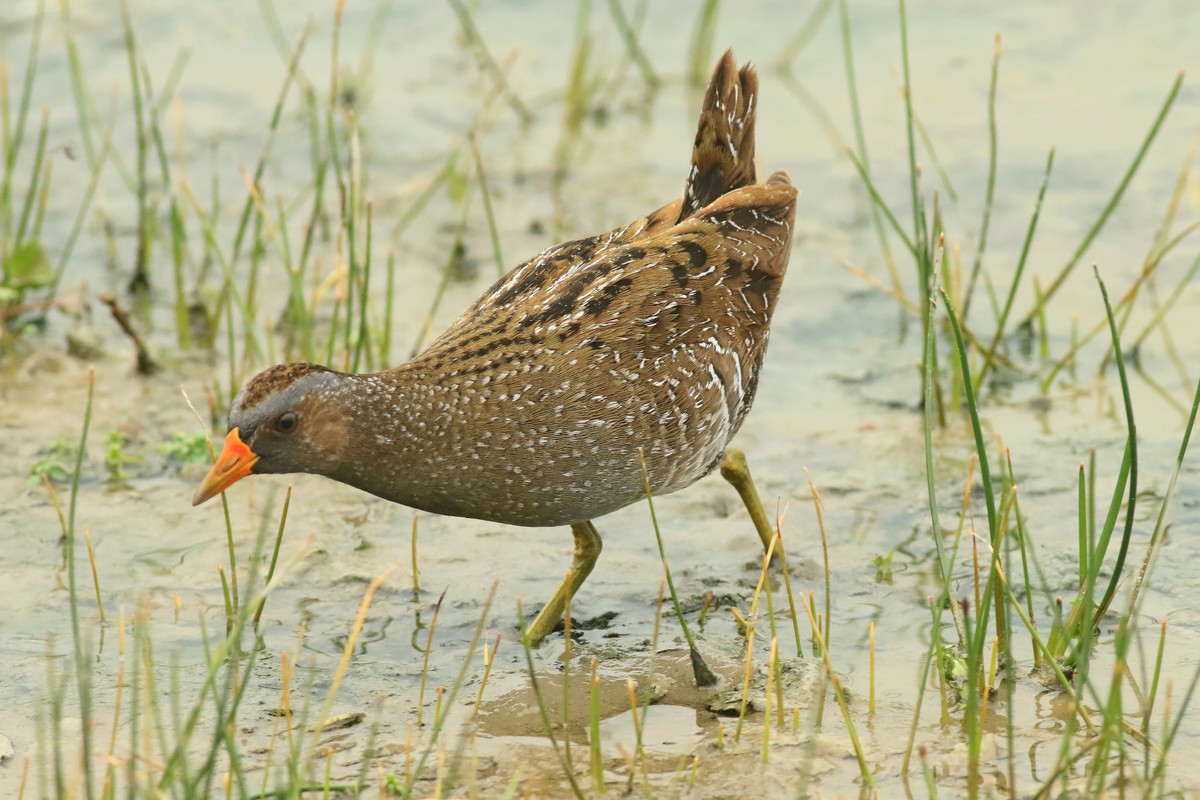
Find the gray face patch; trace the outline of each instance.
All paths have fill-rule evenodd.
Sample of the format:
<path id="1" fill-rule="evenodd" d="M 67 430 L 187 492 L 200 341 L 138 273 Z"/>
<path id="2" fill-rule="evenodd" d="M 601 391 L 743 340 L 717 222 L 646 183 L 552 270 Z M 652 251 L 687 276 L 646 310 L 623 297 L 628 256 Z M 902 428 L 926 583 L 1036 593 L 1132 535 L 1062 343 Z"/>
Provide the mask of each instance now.
<path id="1" fill-rule="evenodd" d="M 262 424 L 297 406 L 306 398 L 318 392 L 336 391 L 341 375 L 326 368 L 306 363 L 281 364 L 270 368 L 252 378 L 239 392 L 232 403 L 228 421 L 230 428 L 239 427 L 245 439 Z"/>

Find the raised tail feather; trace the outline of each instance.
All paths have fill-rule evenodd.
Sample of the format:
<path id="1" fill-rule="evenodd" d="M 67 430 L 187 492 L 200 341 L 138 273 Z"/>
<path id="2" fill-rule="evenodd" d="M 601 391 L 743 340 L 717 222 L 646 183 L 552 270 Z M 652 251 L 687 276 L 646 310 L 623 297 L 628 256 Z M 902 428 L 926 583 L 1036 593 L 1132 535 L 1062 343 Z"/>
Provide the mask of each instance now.
<path id="1" fill-rule="evenodd" d="M 748 64 L 738 69 L 731 50 L 727 50 L 716 65 L 705 96 L 698 123 L 690 170 L 685 188 L 679 221 L 686 219 L 728 192 L 755 183 L 754 150 L 754 129 L 758 84 L 756 70 Z"/>

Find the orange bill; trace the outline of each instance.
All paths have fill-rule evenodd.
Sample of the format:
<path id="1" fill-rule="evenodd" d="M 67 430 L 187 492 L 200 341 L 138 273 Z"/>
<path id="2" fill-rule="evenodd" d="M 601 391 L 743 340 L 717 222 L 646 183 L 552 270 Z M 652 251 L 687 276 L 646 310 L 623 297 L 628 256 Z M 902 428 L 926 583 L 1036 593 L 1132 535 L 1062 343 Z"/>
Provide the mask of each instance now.
<path id="1" fill-rule="evenodd" d="M 235 427 L 227 435 L 222 451 L 211 469 L 198 488 L 193 500 L 193 506 L 198 505 L 222 492 L 239 480 L 249 475 L 253 466 L 259 459 L 240 438 L 239 430 Z"/>

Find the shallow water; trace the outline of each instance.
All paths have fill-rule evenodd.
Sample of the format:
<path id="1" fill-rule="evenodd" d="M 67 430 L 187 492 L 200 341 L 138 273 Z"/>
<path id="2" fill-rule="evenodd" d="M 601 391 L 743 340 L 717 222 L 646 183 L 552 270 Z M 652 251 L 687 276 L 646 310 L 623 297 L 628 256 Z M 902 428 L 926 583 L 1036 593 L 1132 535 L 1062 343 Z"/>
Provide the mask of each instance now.
<path id="1" fill-rule="evenodd" d="M 757 152 L 761 169 L 787 168 L 801 189 L 796 243 L 755 408 L 740 435 L 768 509 L 788 507 L 784 530 L 796 587 L 823 597 L 822 557 L 805 469 L 822 492 L 831 573 L 832 661 L 852 694 L 852 713 L 884 796 L 926 795 L 920 773 L 898 774 L 931 629 L 926 598 L 939 592 L 925 487 L 919 382 L 920 324 L 889 297 L 837 265 L 848 260 L 886 281 L 865 195 L 852 167 L 789 82 L 769 66 L 805 18 L 790 2 L 724 9 L 716 41 L 763 68 Z M 501 646 L 476 716 L 482 658 L 456 701 L 443 746 L 464 753 L 480 796 L 498 795 L 517 772 L 531 796 L 558 797 L 568 790 L 532 701 L 523 653 L 515 642 L 518 597 L 531 607 L 550 595 L 570 560 L 568 533 L 419 515 L 420 595 L 414 599 L 409 551 L 413 513 L 313 476 L 243 481 L 229 495 L 243 583 L 259 528 L 275 531 L 284 486 L 293 485 L 281 579 L 265 606 L 263 655 L 244 702 L 239 742 L 258 757 L 277 724 L 282 653 L 299 653 L 296 692 L 322 701 L 367 584 L 394 565 L 372 605 L 333 711 L 378 718 L 377 768 L 402 773 L 419 706 L 428 722 L 439 686 L 454 683 L 493 581 L 498 581 L 486 633 Z M 909 9 L 913 102 L 962 201 L 947 208 L 947 226 L 970 270 L 987 170 L 986 96 L 994 33 L 1003 35 L 999 99 L 999 174 L 985 266 L 1002 291 L 1018 256 L 1049 146 L 1057 147 L 1055 169 L 1028 267 L 1045 285 L 1074 250 L 1110 196 L 1180 68 L 1199 75 L 1200 10 L 1180 3 L 1150 15 L 1136 5 L 1099 9 L 1079 3 L 978 13 L 940 2 Z M 132 351 L 93 296 L 99 288 L 124 289 L 133 250 L 134 201 L 110 168 L 95 203 L 115 224 L 118 267 L 108 266 L 100 223 L 88 224 L 66 275 L 93 303 L 84 320 L 102 335 L 92 433 L 76 514 L 92 537 L 109 623 L 98 626 L 87 573 L 80 574 L 84 628 L 94 647 L 99 736 L 106 741 L 121 663 L 116 615 L 141 613 L 154 646 L 157 682 L 192 698 L 206 672 L 200 623 L 217 632 L 225 620 L 218 569 L 229 564 L 219 506 L 189 506 L 203 466 L 175 467 L 155 447 L 174 432 L 198 429 L 180 385 L 207 416 L 212 384 L 228 385 L 226 351 L 179 353 L 173 338 L 167 252 L 158 246 L 155 300 L 137 316 L 165 369 L 153 378 L 132 377 Z M 858 770 L 833 701 L 813 736 L 814 703 L 797 701 L 799 729 L 772 735 L 770 772 L 761 769 L 762 714 L 751 714 L 740 741 L 691 684 L 677 621 L 666 614 L 652 649 L 662 567 L 645 505 L 600 520 L 606 551 L 574 605 L 578 621 L 613 617 L 572 644 L 567 730 L 581 775 L 586 764 L 586 675 L 595 656 L 604 686 L 602 745 L 609 788 L 630 782 L 628 679 L 656 693 L 644 733 L 646 782 L 665 795 L 718 797 L 858 794 Z M 666 85 L 648 105 L 632 70 L 601 124 L 586 126 L 558 204 L 550 186 L 575 22 L 547 3 L 484 3 L 476 21 L 495 55 L 515 54 L 510 82 L 536 118 L 524 129 L 501 104 L 482 143 L 505 259 L 510 265 L 557 239 L 611 227 L 673 198 L 683 181 L 699 96 L 680 81 L 694 18 L 690 4 L 650 3 L 643 40 Z M 27 482 L 29 468 L 57 438 L 76 439 L 83 419 L 88 364 L 62 353 L 70 318 L 56 314 L 45 335 L 26 337 L 0 373 L 0 540 L 7 576 L 0 590 L 0 733 L 12 740 L 17 756 L 0 765 L 0 795 L 13 796 L 36 743 L 48 672 L 66 667 L 71 633 L 58 519 L 43 487 Z M 392 226 L 470 123 L 487 93 L 446 6 L 397 2 L 382 30 L 360 120 L 379 248 L 397 252 L 396 353 L 411 349 L 438 285 L 459 210 L 441 194 L 401 238 Z M 166 136 L 188 153 L 187 179 L 205 204 L 214 176 L 227 198 L 221 235 L 229 237 L 245 191 L 238 171 L 256 163 L 285 67 L 254 4 L 138 3 L 130 7 L 151 75 L 161 84 L 182 47 L 190 52 Z M 1109 495 L 1126 434 L 1115 370 L 1096 376 L 1104 345 L 1090 345 L 1044 396 L 1025 378 L 984 396 L 985 435 L 1011 447 L 1023 510 L 1052 594 L 1074 594 L 1077 466 L 1097 449 L 1100 499 Z M 747 611 L 759 572 L 756 538 L 733 492 L 715 475 L 655 503 L 674 579 L 693 624 L 705 593 L 719 599 L 700 635 L 700 649 L 728 684 L 739 680 L 744 646 L 728 607 Z M 1104 318 L 1089 264 L 1097 261 L 1115 298 L 1136 278 L 1200 126 L 1196 91 L 1187 85 L 1118 211 L 1046 312 L 1052 354 Z M 1159 336 L 1149 337 L 1130 383 L 1138 426 L 1141 498 L 1130 562 L 1140 561 L 1175 458 L 1200 362 L 1200 289 L 1189 285 L 1169 318 L 1174 358 Z M 1187 461 L 1170 514 L 1173 521 L 1142 607 L 1135 681 L 1147 685 L 1160 621 L 1170 624 L 1163 669 L 1180 701 L 1200 651 L 1200 471 Z M 860 97 L 877 186 L 907 218 L 907 161 L 895 9 L 888 3 L 856 3 L 853 14 Z M 119 86 L 115 148 L 129 164 L 133 149 L 121 21 L 106 2 L 74 6 L 74 32 L 98 106 Z M 1030 678 L 1026 640 L 1013 709 L 1017 793 L 1028 794 L 1050 774 L 1066 713 L 1061 697 Z M 794 76 L 852 140 L 835 11 L 794 65 Z M 50 148 L 79 148 L 60 23 L 48 17 L 33 106 L 51 108 Z M 964 415 L 934 435 L 942 524 L 954 526 L 974 441 Z M 293 101 L 266 176 L 270 196 L 299 197 L 309 178 L 307 133 Z M 487 228 L 476 203 L 466 246 L 473 276 L 450 284 L 432 327 L 444 326 L 495 277 Z M 926 697 L 918 735 L 947 797 L 965 788 L 957 728 L 940 728 L 934 694 Z M 58 157 L 46 241 L 64 237 L 88 171 L 81 160 Z M 1200 723 L 1188 715 L 1172 748 L 1167 789 L 1200 793 Z M 16 2 L 0 10 L 0 45 L 12 80 L 22 74 L 33 2 Z M 332 9 L 317 7 L 302 70 L 320 93 L 328 83 Z M 357 775 L 370 724 L 323 735 L 335 747 L 334 778 Z M 556 636 L 533 655 L 540 686 L 561 714 L 563 640 Z M 610 76 L 624 54 L 603 7 L 593 8 L 594 58 Z M 347 5 L 341 60 L 357 66 L 374 7 Z M 107 481 L 102 457 L 109 430 L 128 433 L 128 480 Z M 1164 261 L 1157 293 L 1164 298 L 1197 254 L 1189 239 Z M 993 714 L 989 780 L 1008 781 L 1004 717 Z M 269 259 L 260 322 L 272 324 L 287 286 Z M 867 715 L 868 622 L 876 624 L 879 710 Z M 1192 170 L 1174 231 L 1196 218 L 1200 197 Z M 420 690 L 427 630 L 442 590 L 423 697 Z M 971 561 L 959 557 L 955 596 L 971 594 Z M 305 16 L 279 9 L 286 35 L 297 38 Z M 1126 331 L 1139 332 L 1153 311 L 1140 301 Z M 794 652 L 789 623 L 781 617 L 780 653 Z M 1014 309 L 1023 314 L 1034 296 L 1026 279 Z M 991 332 L 983 293 L 972 322 Z M 764 662 L 769 633 L 761 622 L 755 661 Z M 914 269 L 901 259 L 907 293 L 915 297 Z M 891 553 L 889 582 L 871 562 Z M 1111 640 L 1115 618 L 1101 626 L 1101 643 Z M 1103 643 L 1095 675 L 1112 662 Z"/>

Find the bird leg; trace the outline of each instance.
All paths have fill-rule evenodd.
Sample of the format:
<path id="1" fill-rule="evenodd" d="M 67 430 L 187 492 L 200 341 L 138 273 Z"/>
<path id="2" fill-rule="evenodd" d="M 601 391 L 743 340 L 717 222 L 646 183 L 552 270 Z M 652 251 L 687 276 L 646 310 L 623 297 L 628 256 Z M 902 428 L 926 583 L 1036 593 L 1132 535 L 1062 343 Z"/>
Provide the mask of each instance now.
<path id="1" fill-rule="evenodd" d="M 775 532 L 764 511 L 756 488 L 751 476 L 744 452 L 735 448 L 727 448 L 720 465 L 720 474 L 739 494 L 761 539 L 765 551 L 769 550 Z M 775 553 L 781 549 L 782 542 L 776 542 Z"/>
<path id="2" fill-rule="evenodd" d="M 570 570 L 562 583 L 525 632 L 525 639 L 531 646 L 536 647 L 553 631 L 562 617 L 568 600 L 572 598 L 591 572 L 602 550 L 602 540 L 595 526 L 589 521 L 578 523 L 572 523 L 571 528 L 575 544 L 574 557 Z"/>

